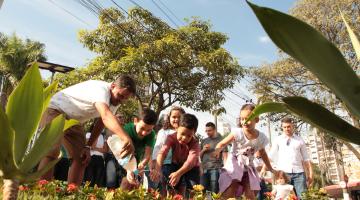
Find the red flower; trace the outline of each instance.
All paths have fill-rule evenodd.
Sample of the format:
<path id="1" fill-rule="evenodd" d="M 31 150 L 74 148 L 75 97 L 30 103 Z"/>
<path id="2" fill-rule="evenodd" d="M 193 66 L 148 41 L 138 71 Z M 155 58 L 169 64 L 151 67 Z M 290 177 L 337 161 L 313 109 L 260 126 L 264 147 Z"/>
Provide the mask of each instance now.
<path id="1" fill-rule="evenodd" d="M 175 194 L 177 195 L 173 196 L 173 200 L 183 200 L 183 196 L 179 194 Z"/>
<path id="2" fill-rule="evenodd" d="M 77 190 L 77 186 L 73 183 L 72 183 L 68 185 L 67 188 L 67 192 L 73 192 Z"/>
<path id="3" fill-rule="evenodd" d="M 42 186 L 48 184 L 49 182 L 48 181 L 43 179 L 44 180 L 39 180 L 38 183 L 38 185 Z"/>
<path id="4" fill-rule="evenodd" d="M 21 191 L 26 191 L 30 189 L 26 186 L 20 185 L 18 189 Z"/>
<path id="5" fill-rule="evenodd" d="M 263 194 L 267 197 L 272 197 L 274 195 L 270 192 L 266 192 Z"/>
<path id="6" fill-rule="evenodd" d="M 63 190 L 59 187 L 56 187 L 56 192 L 58 192 L 58 193 L 62 191 Z"/>

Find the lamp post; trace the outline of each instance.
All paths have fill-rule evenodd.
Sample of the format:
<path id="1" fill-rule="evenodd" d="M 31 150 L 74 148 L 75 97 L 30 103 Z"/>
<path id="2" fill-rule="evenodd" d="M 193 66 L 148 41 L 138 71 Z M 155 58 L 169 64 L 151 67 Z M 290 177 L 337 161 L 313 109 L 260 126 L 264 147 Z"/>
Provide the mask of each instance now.
<path id="1" fill-rule="evenodd" d="M 50 71 L 52 74 L 51 73 L 50 83 L 52 83 L 54 76 L 56 72 L 63 73 L 67 73 L 73 70 L 74 70 L 74 68 L 58 64 L 42 61 L 37 61 L 39 68 L 42 69 Z"/>

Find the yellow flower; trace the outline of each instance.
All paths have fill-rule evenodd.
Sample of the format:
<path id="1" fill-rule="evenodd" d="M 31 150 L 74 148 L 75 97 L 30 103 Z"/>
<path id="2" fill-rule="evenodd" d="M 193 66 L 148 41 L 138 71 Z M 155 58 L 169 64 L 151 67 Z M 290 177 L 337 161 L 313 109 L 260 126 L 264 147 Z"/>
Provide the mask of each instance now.
<path id="1" fill-rule="evenodd" d="M 195 191 L 200 192 L 204 190 L 204 186 L 203 186 L 200 184 L 196 185 L 194 185 L 193 188 Z"/>
<path id="2" fill-rule="evenodd" d="M 320 188 L 319 191 L 319 193 L 323 194 L 327 194 L 327 192 L 324 188 Z"/>

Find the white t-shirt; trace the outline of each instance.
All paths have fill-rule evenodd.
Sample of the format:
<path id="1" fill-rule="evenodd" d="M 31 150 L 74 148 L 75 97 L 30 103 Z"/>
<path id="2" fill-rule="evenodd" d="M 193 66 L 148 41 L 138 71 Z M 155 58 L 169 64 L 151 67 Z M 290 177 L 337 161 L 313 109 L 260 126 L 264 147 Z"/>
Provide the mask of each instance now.
<path id="1" fill-rule="evenodd" d="M 257 132 L 259 133 L 257 138 L 255 139 L 249 140 L 244 134 L 241 128 L 234 128 L 236 129 L 232 129 L 231 134 L 233 134 L 235 138 L 234 142 L 233 140 L 233 144 L 232 153 L 239 159 L 241 158 L 244 165 L 249 166 L 255 167 L 253 161 L 255 152 L 261 149 L 265 148 L 265 146 L 269 143 L 268 139 L 265 135 L 265 134 L 259 131 Z"/>
<path id="2" fill-rule="evenodd" d="M 280 200 L 287 199 L 291 193 L 292 190 L 293 192 L 293 185 L 285 184 L 283 185 L 273 185 L 273 192 L 274 190 L 276 191 L 275 200 Z"/>
<path id="3" fill-rule="evenodd" d="M 112 112 L 116 112 L 117 106 L 111 106 L 110 101 L 111 96 L 110 91 L 111 84 L 103 81 L 90 80 L 88 81 L 82 82 L 75 85 L 69 87 L 56 93 L 51 99 L 49 107 L 58 110 L 66 115 L 67 118 L 72 119 L 78 120 L 81 124 L 91 119 L 101 117 L 95 107 L 95 102 L 101 102 L 107 104 Z"/>
<path id="4" fill-rule="evenodd" d="M 307 161 L 310 160 L 307 152 L 306 145 L 302 138 L 300 136 L 294 135 L 291 138 L 283 134 L 278 136 L 273 144 L 269 155 L 275 164 L 277 169 L 281 170 L 287 173 L 299 173 L 304 172 L 303 161 Z"/>
<path id="5" fill-rule="evenodd" d="M 152 156 L 152 160 L 156 160 L 159 152 L 161 148 L 162 148 L 165 143 L 167 136 L 172 134 L 176 132 L 174 129 L 165 129 L 167 130 L 161 129 L 158 133 L 157 135 L 156 142 L 153 149 Z M 172 150 L 170 149 L 167 155 L 164 160 L 163 164 L 171 164 L 172 160 Z"/>
<path id="6" fill-rule="evenodd" d="M 98 137 L 96 145 L 97 148 L 103 148 L 104 144 L 105 140 L 104 142 L 104 138 L 102 134 L 101 133 Z M 102 156 L 103 158 L 103 153 L 100 152 L 95 150 L 90 150 L 90 154 L 91 156 L 94 155 Z M 87 134 L 86 132 L 86 139 L 88 140 L 90 138 L 91 134 L 89 131 Z"/>

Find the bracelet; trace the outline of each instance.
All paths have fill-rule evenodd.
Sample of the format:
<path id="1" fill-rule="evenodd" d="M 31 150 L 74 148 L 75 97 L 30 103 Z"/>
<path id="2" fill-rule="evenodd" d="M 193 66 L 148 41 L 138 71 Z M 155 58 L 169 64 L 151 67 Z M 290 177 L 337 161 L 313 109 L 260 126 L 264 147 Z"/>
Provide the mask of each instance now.
<path id="1" fill-rule="evenodd" d="M 86 146 L 83 147 L 85 148 L 89 148 L 87 149 L 91 150 L 91 146 L 86 145 Z"/>

